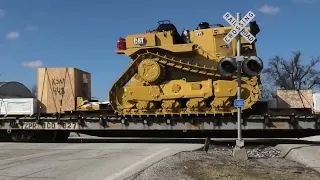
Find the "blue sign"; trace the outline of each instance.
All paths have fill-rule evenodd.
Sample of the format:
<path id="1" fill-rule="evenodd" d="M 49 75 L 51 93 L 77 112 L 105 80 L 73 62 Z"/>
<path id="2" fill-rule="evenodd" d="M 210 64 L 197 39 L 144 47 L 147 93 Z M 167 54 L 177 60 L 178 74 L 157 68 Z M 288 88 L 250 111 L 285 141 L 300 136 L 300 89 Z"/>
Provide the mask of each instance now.
<path id="1" fill-rule="evenodd" d="M 244 99 L 235 99 L 234 102 L 234 106 L 237 107 L 244 107 L 245 106 L 245 102 Z"/>

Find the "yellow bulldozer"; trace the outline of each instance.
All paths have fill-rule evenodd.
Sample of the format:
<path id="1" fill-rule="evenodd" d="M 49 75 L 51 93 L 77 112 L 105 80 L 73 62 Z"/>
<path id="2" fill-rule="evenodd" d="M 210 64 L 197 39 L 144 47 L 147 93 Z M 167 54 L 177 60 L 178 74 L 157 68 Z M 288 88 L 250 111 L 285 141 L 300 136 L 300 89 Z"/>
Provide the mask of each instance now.
<path id="1" fill-rule="evenodd" d="M 125 54 L 131 58 L 132 62 L 127 69 L 113 85 L 109 93 L 109 100 L 113 109 L 120 115 L 127 116 L 154 117 L 158 116 L 207 115 L 217 115 L 232 114 L 238 110 L 232 105 L 237 96 L 237 80 L 236 76 L 237 68 L 237 63 L 235 59 L 236 51 L 236 44 L 235 40 L 228 44 L 225 43 L 223 39 L 233 27 L 231 26 L 225 27 L 220 24 L 211 25 L 206 22 L 199 23 L 197 28 L 193 30 L 184 29 L 180 35 L 175 26 L 168 20 L 160 21 L 158 27 L 154 30 L 150 30 L 140 34 L 133 34 L 129 35 L 125 38 L 118 38 L 116 54 Z M 241 38 L 241 55 L 246 57 L 242 64 L 242 86 L 241 97 L 246 101 L 243 110 L 250 108 L 258 101 L 260 92 L 259 85 L 260 84 L 259 75 L 263 68 L 263 63 L 261 59 L 257 57 L 255 42 L 251 44 L 246 42 L 245 38 Z M 260 30 L 256 22 L 252 21 L 249 27 L 244 28 L 256 36 Z"/>

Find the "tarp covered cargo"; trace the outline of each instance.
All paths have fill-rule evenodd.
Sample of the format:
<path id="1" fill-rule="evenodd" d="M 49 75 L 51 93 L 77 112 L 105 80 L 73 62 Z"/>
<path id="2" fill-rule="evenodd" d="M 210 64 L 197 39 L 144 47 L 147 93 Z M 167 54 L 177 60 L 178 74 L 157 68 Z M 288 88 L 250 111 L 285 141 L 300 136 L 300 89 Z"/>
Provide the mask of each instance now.
<path id="1" fill-rule="evenodd" d="M 12 81 L 10 82 L 0 82 L 0 99 L 7 98 L 32 98 L 34 97 L 29 88 L 28 88 L 23 84 L 19 82 Z"/>

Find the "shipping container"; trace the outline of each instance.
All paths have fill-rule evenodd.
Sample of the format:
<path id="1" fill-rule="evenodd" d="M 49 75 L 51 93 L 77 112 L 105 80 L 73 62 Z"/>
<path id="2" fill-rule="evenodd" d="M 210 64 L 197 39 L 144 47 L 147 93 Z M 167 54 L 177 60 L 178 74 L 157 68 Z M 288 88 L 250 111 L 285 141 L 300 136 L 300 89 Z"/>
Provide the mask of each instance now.
<path id="1" fill-rule="evenodd" d="M 72 111 L 76 110 L 76 101 L 77 97 L 82 97 L 85 99 L 91 99 L 91 74 L 82 70 L 76 68 L 68 67 L 64 67 L 62 68 L 38 68 L 38 99 L 41 103 L 41 112 L 50 113 L 54 113 L 59 112 L 63 113 L 65 111 Z"/>
<path id="2" fill-rule="evenodd" d="M 313 109 L 313 94 L 311 89 L 309 90 L 277 90 L 277 108 L 308 108 Z"/>
<path id="3" fill-rule="evenodd" d="M 0 114 L 3 115 L 32 115 L 36 113 L 37 111 L 37 99 L 35 98 L 6 98 L 4 99 L 0 99 Z"/>

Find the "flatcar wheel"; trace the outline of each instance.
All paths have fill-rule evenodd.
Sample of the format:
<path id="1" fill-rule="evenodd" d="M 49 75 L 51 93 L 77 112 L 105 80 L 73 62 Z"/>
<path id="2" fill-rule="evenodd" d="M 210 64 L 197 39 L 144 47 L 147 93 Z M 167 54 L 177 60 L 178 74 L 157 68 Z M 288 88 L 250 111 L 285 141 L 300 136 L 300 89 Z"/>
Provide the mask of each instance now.
<path id="1" fill-rule="evenodd" d="M 58 131 L 56 132 L 55 141 L 57 141 L 62 142 L 67 140 L 68 139 L 70 135 L 70 131 Z"/>
<path id="2" fill-rule="evenodd" d="M 26 142 L 30 141 L 33 135 L 33 133 L 28 131 L 12 131 L 10 134 L 11 139 L 15 142 Z"/>

